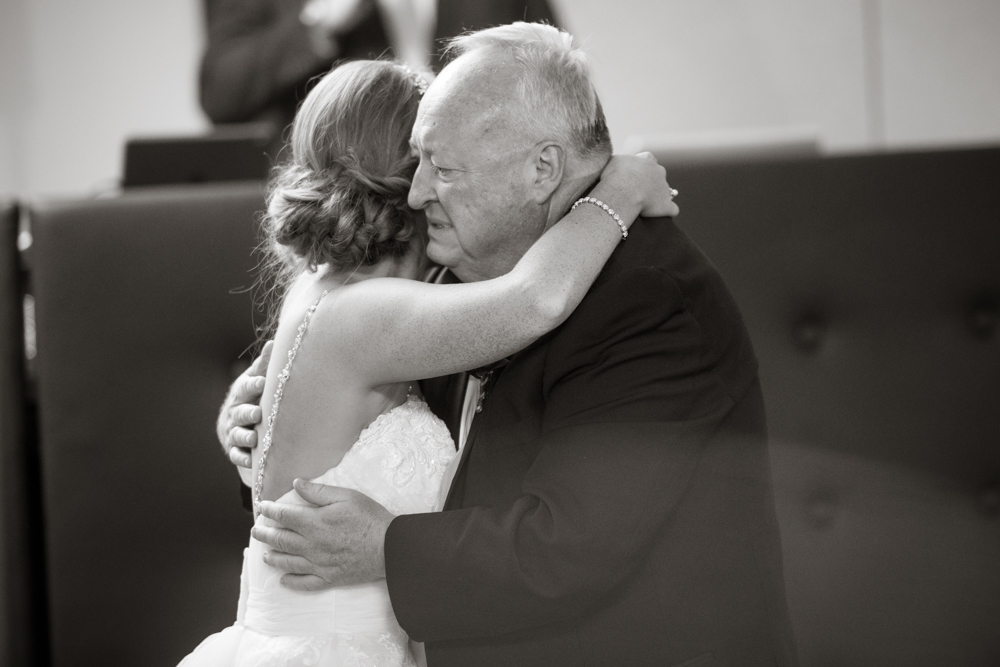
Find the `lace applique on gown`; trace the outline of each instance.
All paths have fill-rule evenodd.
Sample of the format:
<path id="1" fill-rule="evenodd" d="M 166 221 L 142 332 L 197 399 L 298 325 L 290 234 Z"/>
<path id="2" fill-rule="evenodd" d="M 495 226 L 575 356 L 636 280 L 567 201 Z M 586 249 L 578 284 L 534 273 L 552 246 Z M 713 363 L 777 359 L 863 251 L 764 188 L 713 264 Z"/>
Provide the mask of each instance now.
<path id="1" fill-rule="evenodd" d="M 178 667 L 416 667 L 421 647 L 410 642 L 393 615 L 385 581 L 312 592 L 295 592 L 279 585 L 282 573 L 261 560 L 267 546 L 251 538 L 245 551 L 236 624 L 205 639 Z M 320 483 L 355 489 L 371 497 L 395 514 L 439 511 L 444 471 L 457 452 L 445 424 L 431 412 L 424 400 L 410 395 L 406 402 L 379 416 L 365 429 L 338 465 L 314 480 Z M 308 504 L 293 490 L 281 497 L 278 502 Z M 274 525 L 262 515 L 254 521 L 261 525 Z"/>

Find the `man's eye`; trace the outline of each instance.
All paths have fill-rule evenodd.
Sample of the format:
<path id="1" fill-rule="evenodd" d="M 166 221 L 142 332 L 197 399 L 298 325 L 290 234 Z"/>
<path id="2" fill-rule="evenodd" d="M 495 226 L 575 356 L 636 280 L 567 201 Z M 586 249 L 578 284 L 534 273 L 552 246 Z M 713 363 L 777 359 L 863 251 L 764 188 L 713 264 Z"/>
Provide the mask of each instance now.
<path id="1" fill-rule="evenodd" d="M 432 168 L 435 174 L 439 176 L 446 177 L 454 173 L 456 170 L 453 169 L 440 167 L 436 165 L 432 165 Z"/>

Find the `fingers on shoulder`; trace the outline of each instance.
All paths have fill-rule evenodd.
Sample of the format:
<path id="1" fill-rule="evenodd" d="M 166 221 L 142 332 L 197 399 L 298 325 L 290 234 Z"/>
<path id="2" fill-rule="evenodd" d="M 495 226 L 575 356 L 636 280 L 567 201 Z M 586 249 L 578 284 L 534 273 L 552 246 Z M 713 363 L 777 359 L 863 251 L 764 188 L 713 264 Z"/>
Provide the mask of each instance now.
<path id="1" fill-rule="evenodd" d="M 243 404 L 256 404 L 259 400 L 263 392 L 265 381 L 264 375 L 253 375 L 245 374 L 238 377 L 233 386 L 233 391 L 231 403 L 237 407 Z"/>
<path id="2" fill-rule="evenodd" d="M 243 403 L 235 406 L 232 410 L 231 418 L 234 425 L 239 426 L 251 426 L 260 423 L 262 416 L 261 406 L 247 403 Z"/>
<path id="3" fill-rule="evenodd" d="M 241 467 L 250 468 L 252 464 L 251 456 L 249 452 L 246 448 L 238 446 L 230 446 L 228 452 L 228 459 L 234 464 Z"/>
<path id="4" fill-rule="evenodd" d="M 265 374 L 269 363 L 274 344 L 274 340 L 269 340 L 264 345 L 259 356 L 254 361 L 246 372 L 247 375 L 260 376 Z"/>
<path id="5" fill-rule="evenodd" d="M 237 448 L 248 449 L 253 449 L 257 443 L 257 433 L 252 429 L 237 426 L 233 426 L 229 431 L 226 440 L 227 449 Z"/>

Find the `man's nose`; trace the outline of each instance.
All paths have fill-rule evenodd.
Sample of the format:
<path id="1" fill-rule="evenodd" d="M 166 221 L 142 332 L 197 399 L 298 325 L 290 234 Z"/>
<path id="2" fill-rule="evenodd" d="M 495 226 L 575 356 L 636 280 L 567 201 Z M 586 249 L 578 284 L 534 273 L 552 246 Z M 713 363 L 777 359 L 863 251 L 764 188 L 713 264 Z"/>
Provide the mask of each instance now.
<path id="1" fill-rule="evenodd" d="M 427 170 L 421 161 L 418 165 L 412 181 L 408 196 L 408 204 L 410 208 L 417 210 L 423 209 L 433 200 L 434 194 L 427 175 Z"/>

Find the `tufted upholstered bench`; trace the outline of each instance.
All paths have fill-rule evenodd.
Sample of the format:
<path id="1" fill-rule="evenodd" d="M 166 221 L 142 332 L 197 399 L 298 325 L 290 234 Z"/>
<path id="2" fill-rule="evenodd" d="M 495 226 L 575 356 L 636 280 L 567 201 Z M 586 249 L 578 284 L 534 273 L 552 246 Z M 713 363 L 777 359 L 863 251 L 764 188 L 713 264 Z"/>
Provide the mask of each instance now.
<path id="1" fill-rule="evenodd" d="M 48 204 L 31 208 L 31 259 L 38 325 L 37 360 L 51 652 L 53 665 L 174 665 L 205 636 L 234 622 L 241 561 L 252 518 L 241 508 L 237 477 L 214 439 L 214 418 L 230 381 L 245 367 L 235 362 L 254 341 L 250 288 L 255 278 L 256 213 L 264 204 L 261 184 L 138 189 L 116 198 Z"/>
<path id="2" fill-rule="evenodd" d="M 811 667 L 1000 665 L 1000 196 L 1000 149 L 848 157 L 672 170 L 669 179 L 681 192 L 679 223 L 720 268 L 743 311 L 758 355 L 768 411 L 776 499 L 783 542 L 787 593 L 802 664 Z"/>

